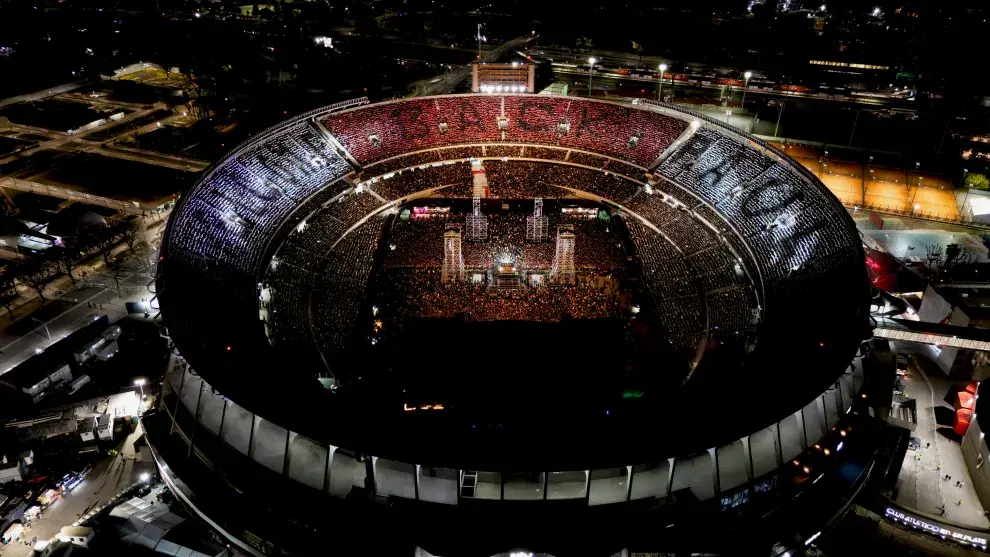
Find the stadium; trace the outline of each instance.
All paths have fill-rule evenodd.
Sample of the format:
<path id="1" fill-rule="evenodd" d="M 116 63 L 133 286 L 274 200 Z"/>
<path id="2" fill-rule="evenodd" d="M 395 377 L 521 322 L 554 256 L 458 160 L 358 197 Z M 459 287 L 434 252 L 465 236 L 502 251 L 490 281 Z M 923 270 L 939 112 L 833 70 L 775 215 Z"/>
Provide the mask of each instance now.
<path id="1" fill-rule="evenodd" d="M 626 103 L 523 93 L 433 96 L 378 103 L 357 99 L 301 115 L 252 137 L 208 169 L 172 211 L 161 250 L 155 290 L 173 348 L 159 412 L 144 419 L 161 473 L 177 496 L 249 554 L 305 554 L 326 509 L 365 505 L 387 517 L 409 508 L 443 514 L 525 509 L 538 513 L 587 514 L 646 510 L 672 518 L 687 508 L 700 517 L 732 516 L 771 501 L 787 515 L 779 500 L 819 482 L 848 441 L 864 381 L 861 344 L 869 335 L 869 286 L 861 240 L 848 213 L 817 178 L 766 143 L 701 115 L 659 102 Z M 443 553 L 443 528 L 423 528 L 422 547 Z"/>

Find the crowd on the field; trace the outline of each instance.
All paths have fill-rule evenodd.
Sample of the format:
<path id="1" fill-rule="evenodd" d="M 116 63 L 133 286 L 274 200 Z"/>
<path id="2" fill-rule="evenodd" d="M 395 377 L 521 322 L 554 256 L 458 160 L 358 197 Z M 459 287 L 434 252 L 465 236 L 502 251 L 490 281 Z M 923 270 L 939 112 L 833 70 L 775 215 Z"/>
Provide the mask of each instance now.
<path id="1" fill-rule="evenodd" d="M 411 317 L 448 318 L 463 314 L 468 321 L 519 320 L 556 322 L 566 315 L 576 318 L 604 318 L 618 315 L 614 291 L 585 284 L 567 287 L 549 286 L 525 286 L 519 289 L 503 290 L 491 287 L 485 280 L 474 284 L 471 280 L 442 284 L 439 269 L 393 269 L 382 275 L 382 288 L 378 295 L 382 305 L 396 318 Z"/>
<path id="2" fill-rule="evenodd" d="M 624 266 L 624 256 L 619 238 L 611 222 L 594 219 L 568 218 L 558 214 L 548 217 L 547 238 L 541 242 L 526 241 L 527 214 L 523 213 L 498 213 L 488 216 L 488 241 L 475 243 L 467 241 L 466 234 L 462 236 L 462 252 L 466 268 L 487 269 L 506 259 L 521 269 L 536 270 L 549 269 L 552 265 L 556 247 L 557 225 L 571 224 L 577 237 L 574 258 L 576 269 L 606 273 Z M 464 223 L 465 214 L 450 214 L 442 217 L 413 218 L 408 222 L 397 223 L 390 241 L 397 248 L 390 251 L 386 267 L 441 267 L 443 259 L 443 231 L 448 223 Z"/>

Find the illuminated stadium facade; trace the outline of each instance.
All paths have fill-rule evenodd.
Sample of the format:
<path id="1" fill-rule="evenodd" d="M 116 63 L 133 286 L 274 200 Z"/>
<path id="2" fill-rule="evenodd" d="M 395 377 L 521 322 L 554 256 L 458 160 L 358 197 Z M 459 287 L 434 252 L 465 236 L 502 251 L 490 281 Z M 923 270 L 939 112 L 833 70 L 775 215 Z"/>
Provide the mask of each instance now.
<path id="1" fill-rule="evenodd" d="M 220 519 L 192 478 L 205 469 L 239 493 L 251 492 L 249 477 L 318 506 L 372 498 L 438 511 L 517 508 L 520 500 L 547 512 L 653 508 L 673 501 L 718 514 L 799 486 L 814 473 L 808 463 L 842 449 L 849 414 L 864 381 L 858 350 L 868 331 L 868 286 L 860 238 L 847 212 L 816 178 L 765 143 L 693 113 L 659 103 L 624 104 L 568 97 L 487 94 L 431 97 L 372 104 L 363 99 L 307 113 L 255 136 L 208 170 L 172 212 L 162 248 L 156 290 L 173 346 L 160 412 L 145 419 L 159 466 L 174 492 L 248 552 L 298 552 L 300 532 L 266 531 L 263 518 Z M 472 223 L 484 222 L 486 240 L 472 242 Z M 543 200 L 546 221 L 532 220 L 536 198 Z M 547 229 L 543 243 L 532 239 L 540 225 Z M 424 548 L 437 537 L 423 532 Z"/>

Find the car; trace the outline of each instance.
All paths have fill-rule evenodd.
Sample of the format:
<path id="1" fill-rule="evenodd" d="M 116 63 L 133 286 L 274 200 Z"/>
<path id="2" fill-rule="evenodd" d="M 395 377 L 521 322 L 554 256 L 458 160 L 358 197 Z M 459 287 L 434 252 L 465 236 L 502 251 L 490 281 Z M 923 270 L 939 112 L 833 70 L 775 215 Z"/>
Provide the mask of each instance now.
<path id="1" fill-rule="evenodd" d="M 909 361 L 906 355 L 902 354 L 898 354 L 895 359 L 895 363 L 896 369 L 898 373 L 905 373 L 908 371 Z"/>
<path id="2" fill-rule="evenodd" d="M 904 259 L 906 265 L 911 266 L 915 266 L 920 265 L 924 262 L 920 257 L 916 256 L 909 256 Z"/>
<path id="3" fill-rule="evenodd" d="M 920 448 L 921 442 L 920 438 L 916 435 L 912 434 L 908 442 L 908 450 L 917 450 Z"/>

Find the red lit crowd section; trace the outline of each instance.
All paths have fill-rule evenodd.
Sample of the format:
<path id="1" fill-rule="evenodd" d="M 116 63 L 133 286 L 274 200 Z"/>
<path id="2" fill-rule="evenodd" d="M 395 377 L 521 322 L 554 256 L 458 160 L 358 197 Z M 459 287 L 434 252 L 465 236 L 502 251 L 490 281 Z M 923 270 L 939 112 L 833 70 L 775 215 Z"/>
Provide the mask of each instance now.
<path id="1" fill-rule="evenodd" d="M 686 121 L 634 106 L 623 106 L 591 100 L 567 99 L 526 95 L 485 96 L 426 98 L 376 104 L 328 115 L 321 122 L 362 165 L 412 151 L 460 143 L 515 142 L 550 145 L 593 151 L 648 166 L 687 128 Z"/>

